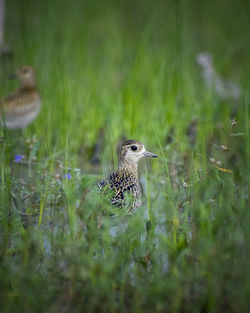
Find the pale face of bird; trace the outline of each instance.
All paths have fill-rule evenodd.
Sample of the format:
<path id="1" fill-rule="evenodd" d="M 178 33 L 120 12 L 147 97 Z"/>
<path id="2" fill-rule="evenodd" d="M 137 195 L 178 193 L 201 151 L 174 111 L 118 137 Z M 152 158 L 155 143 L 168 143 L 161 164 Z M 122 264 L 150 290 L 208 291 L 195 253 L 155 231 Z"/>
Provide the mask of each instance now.
<path id="1" fill-rule="evenodd" d="M 121 162 L 128 162 L 137 163 L 141 158 L 146 157 L 157 157 L 157 155 L 147 151 L 146 150 L 144 146 L 141 142 L 132 140 L 128 140 L 122 144 L 119 150 L 119 154 L 120 156 Z"/>
<path id="2" fill-rule="evenodd" d="M 10 77 L 15 78 L 16 78 L 20 81 L 22 86 L 24 87 L 35 86 L 35 71 L 33 67 L 29 66 L 25 65 L 27 66 L 22 66 L 22 67 L 16 70 L 15 74 Z"/>
<path id="3" fill-rule="evenodd" d="M 209 67 L 213 65 L 213 58 L 211 54 L 207 52 L 203 52 L 203 53 L 198 54 L 197 58 L 197 62 L 200 66 L 205 67 L 203 68 Z"/>

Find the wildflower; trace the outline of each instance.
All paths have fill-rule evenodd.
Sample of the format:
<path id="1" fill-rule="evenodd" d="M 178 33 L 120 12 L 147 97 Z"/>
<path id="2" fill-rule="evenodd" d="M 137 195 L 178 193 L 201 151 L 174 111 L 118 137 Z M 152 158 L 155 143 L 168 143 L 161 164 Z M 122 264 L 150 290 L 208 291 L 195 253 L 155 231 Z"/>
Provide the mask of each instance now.
<path id="1" fill-rule="evenodd" d="M 216 160 L 216 165 L 219 166 L 221 166 L 222 162 L 218 160 L 217 162 Z"/>
<path id="2" fill-rule="evenodd" d="M 64 168 L 63 167 L 60 161 L 61 160 L 56 160 L 56 166 L 60 169 Z"/>
<path id="3" fill-rule="evenodd" d="M 75 174 L 76 172 L 76 177 L 79 178 L 80 176 L 80 171 L 82 171 L 78 168 L 74 169 Z"/>
<path id="4" fill-rule="evenodd" d="M 231 122 L 231 126 L 233 127 L 237 125 L 238 123 L 234 118 Z"/>
<path id="5" fill-rule="evenodd" d="M 189 185 L 185 182 L 183 182 L 183 187 L 186 189 L 188 186 Z"/>
<path id="6" fill-rule="evenodd" d="M 209 157 L 210 162 L 214 164 L 215 162 L 215 158 L 213 157 Z"/>
<path id="7" fill-rule="evenodd" d="M 35 143 L 37 142 L 36 136 L 35 134 L 32 138 L 32 142 Z"/>
<path id="8" fill-rule="evenodd" d="M 222 152 L 229 151 L 229 148 L 227 146 L 221 145 L 220 148 Z"/>
<path id="9" fill-rule="evenodd" d="M 212 206 L 215 202 L 215 200 L 211 198 L 209 201 Z"/>
<path id="10" fill-rule="evenodd" d="M 24 156 L 19 154 L 16 154 L 14 157 L 14 162 L 16 163 L 20 163 L 24 158 Z"/>
<path id="11" fill-rule="evenodd" d="M 182 183 L 183 188 L 186 189 L 193 186 L 192 184 L 184 181 Z"/>
<path id="12" fill-rule="evenodd" d="M 66 179 L 68 180 L 71 180 L 72 179 L 72 175 L 69 173 L 66 174 L 62 177 Z"/>

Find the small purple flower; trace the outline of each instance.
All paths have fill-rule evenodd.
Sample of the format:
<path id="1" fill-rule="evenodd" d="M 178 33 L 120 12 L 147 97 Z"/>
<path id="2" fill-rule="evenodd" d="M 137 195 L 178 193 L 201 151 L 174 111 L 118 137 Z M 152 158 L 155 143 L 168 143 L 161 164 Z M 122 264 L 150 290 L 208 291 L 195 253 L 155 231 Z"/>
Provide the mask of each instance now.
<path id="1" fill-rule="evenodd" d="M 16 163 L 20 163 L 24 158 L 24 156 L 19 154 L 15 154 L 17 155 L 14 155 L 14 162 Z"/>
<path id="2" fill-rule="evenodd" d="M 71 180 L 72 179 L 72 175 L 69 173 L 66 174 L 62 177 L 69 180 Z"/>

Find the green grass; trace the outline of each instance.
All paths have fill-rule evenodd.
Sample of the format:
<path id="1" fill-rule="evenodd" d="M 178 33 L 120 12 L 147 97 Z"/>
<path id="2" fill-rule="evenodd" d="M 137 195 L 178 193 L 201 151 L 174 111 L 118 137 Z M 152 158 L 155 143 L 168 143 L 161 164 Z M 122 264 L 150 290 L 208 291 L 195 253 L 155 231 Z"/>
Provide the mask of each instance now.
<path id="1" fill-rule="evenodd" d="M 12 61 L 0 60 L 0 97 L 17 87 L 17 82 L 9 82 L 7 77 L 16 67 L 29 63 L 36 68 L 37 80 L 43 104 L 39 117 L 22 132 L 0 129 L 0 312 L 238 312 L 247 312 L 249 307 L 249 255 L 250 223 L 248 182 L 249 178 L 249 94 L 250 42 L 249 31 L 250 9 L 247 1 L 207 2 L 193 1 L 74 1 L 41 1 L 16 0 L 7 2 L 6 38 L 16 55 Z M 116 147 L 122 137 L 141 140 L 148 150 L 159 155 L 158 159 L 140 162 L 140 176 L 145 186 L 144 205 L 132 216 L 100 217 L 101 207 L 107 202 L 97 194 L 94 184 L 117 165 Z M 220 75 L 242 85 L 242 95 L 238 101 L 220 99 L 213 91 L 206 88 L 195 60 L 197 54 L 206 50 L 213 54 L 216 69 Z M 93 166 L 90 161 L 102 127 L 104 134 L 100 166 Z M 198 123 L 193 147 L 186 133 L 195 118 Z M 20 163 L 14 163 L 14 154 L 22 154 L 26 158 Z M 221 152 L 220 145 L 228 146 L 229 151 Z M 221 161 L 221 166 L 211 162 L 209 158 Z M 70 172 L 73 178 L 68 180 L 63 177 Z M 232 119 L 238 124 L 232 128 Z"/>

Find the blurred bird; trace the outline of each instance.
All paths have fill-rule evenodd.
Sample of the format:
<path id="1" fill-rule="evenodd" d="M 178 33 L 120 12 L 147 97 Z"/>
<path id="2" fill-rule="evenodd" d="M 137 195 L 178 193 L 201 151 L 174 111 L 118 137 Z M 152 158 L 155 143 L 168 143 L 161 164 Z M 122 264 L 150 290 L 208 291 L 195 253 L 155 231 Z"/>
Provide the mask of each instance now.
<path id="1" fill-rule="evenodd" d="M 16 91 L 10 94 L 3 99 L 0 99 L 0 123 L 3 122 L 7 128 L 12 129 L 23 129 L 35 119 L 39 112 L 41 107 L 41 101 L 36 87 L 35 74 L 33 67 L 25 65 L 15 71 L 17 72 L 11 76 L 14 78 L 18 78 L 21 84 L 20 88 Z"/>
<path id="2" fill-rule="evenodd" d="M 111 198 L 111 203 L 116 206 L 121 207 L 128 207 L 128 214 L 134 213 L 135 210 L 142 205 L 141 197 L 142 198 L 140 186 L 138 176 L 138 162 L 141 158 L 146 157 L 156 157 L 158 156 L 147 151 L 142 143 L 138 141 L 134 140 L 127 140 L 120 145 L 118 152 L 118 156 L 120 161 L 119 168 L 113 172 L 107 177 L 98 183 L 98 187 L 102 190 L 112 190 L 113 194 Z M 131 197 L 131 201 L 128 201 L 129 194 Z"/>
<path id="3" fill-rule="evenodd" d="M 223 80 L 217 73 L 215 68 L 214 67 L 213 62 L 213 58 L 211 54 L 207 52 L 203 52 L 203 53 L 198 54 L 196 58 L 197 63 L 200 65 L 203 71 L 202 73 L 204 81 L 207 87 L 210 88 L 214 89 L 215 93 L 220 97 L 223 99 L 226 99 L 231 98 L 237 100 L 240 96 L 241 90 L 239 86 L 233 82 L 229 80 Z"/>

